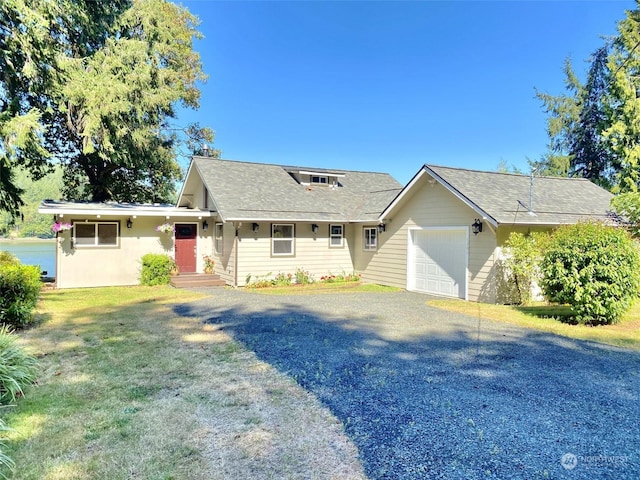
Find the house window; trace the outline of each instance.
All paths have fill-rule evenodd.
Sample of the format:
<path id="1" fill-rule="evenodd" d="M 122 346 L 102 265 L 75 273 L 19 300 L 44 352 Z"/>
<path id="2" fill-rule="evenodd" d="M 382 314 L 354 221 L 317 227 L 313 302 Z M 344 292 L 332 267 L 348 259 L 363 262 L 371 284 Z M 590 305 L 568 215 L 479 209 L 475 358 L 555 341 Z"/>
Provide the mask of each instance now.
<path id="1" fill-rule="evenodd" d="M 374 251 L 377 250 L 377 227 L 365 227 L 364 230 L 364 250 L 370 250 Z"/>
<path id="2" fill-rule="evenodd" d="M 215 223 L 215 236 L 214 247 L 215 253 L 219 255 L 223 255 L 223 249 L 224 245 L 223 238 L 223 223 Z"/>
<path id="3" fill-rule="evenodd" d="M 206 186 L 203 186 L 203 207 L 204 209 L 208 209 L 209 207 L 209 195 L 208 190 Z"/>
<path id="4" fill-rule="evenodd" d="M 344 232 L 343 225 L 330 225 L 330 242 L 329 246 L 336 248 L 344 246 Z"/>
<path id="5" fill-rule="evenodd" d="M 118 246 L 119 223 L 115 222 L 74 222 L 74 235 L 73 240 L 74 246 L 79 248 L 86 247 L 111 247 Z"/>
<path id="6" fill-rule="evenodd" d="M 290 256 L 294 255 L 294 224 L 272 224 L 272 254 L 275 256 Z"/>
<path id="7" fill-rule="evenodd" d="M 314 184 L 324 184 L 324 185 L 328 184 L 328 177 L 326 176 L 322 176 L 312 175 L 311 178 L 311 183 Z"/>

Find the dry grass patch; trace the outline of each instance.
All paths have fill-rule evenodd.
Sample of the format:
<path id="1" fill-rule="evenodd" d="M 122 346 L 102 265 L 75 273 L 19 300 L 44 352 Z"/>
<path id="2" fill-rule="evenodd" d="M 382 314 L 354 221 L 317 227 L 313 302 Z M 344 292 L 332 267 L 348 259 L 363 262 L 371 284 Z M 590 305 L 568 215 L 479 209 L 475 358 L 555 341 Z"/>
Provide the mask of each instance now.
<path id="1" fill-rule="evenodd" d="M 9 453 L 16 461 L 15 479 L 121 479 L 338 478 L 365 478 L 354 447 L 342 433 L 342 426 L 317 400 L 288 378 L 260 360 L 216 326 L 202 324 L 199 319 L 180 317 L 172 306 L 200 298 L 199 294 L 163 287 L 130 287 L 83 290 L 53 291 L 44 294 L 40 314 L 45 321 L 39 327 L 22 333 L 22 342 L 39 357 L 41 365 L 39 385 L 27 391 L 27 397 L 7 414 L 8 423 L 14 430 L 8 438 Z"/>
<path id="2" fill-rule="evenodd" d="M 480 317 L 507 323 L 577 339 L 593 341 L 640 351 L 640 301 L 636 301 L 633 306 L 618 323 L 611 325 L 588 326 L 584 325 L 574 325 L 570 323 L 571 313 L 569 307 L 549 305 L 537 305 L 529 307 L 486 304 L 453 299 L 429 300 L 428 305 L 447 310 L 454 311 L 476 317 Z"/>

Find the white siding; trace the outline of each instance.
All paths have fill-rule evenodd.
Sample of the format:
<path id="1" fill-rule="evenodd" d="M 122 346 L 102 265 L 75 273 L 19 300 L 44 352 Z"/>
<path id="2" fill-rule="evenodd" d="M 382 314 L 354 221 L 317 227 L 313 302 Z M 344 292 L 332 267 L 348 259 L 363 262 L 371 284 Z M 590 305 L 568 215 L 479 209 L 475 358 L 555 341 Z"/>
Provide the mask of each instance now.
<path id="1" fill-rule="evenodd" d="M 443 227 L 460 227 L 469 228 L 478 215 L 461 201 L 439 184 L 431 185 L 424 178 L 413 187 L 414 193 L 405 198 L 396 208 L 392 218 L 385 219 L 386 231 L 378 236 L 378 252 L 364 252 L 362 245 L 362 225 L 356 233 L 355 269 L 363 274 L 363 279 L 368 282 L 407 288 L 407 262 L 408 228 Z M 467 286 L 469 300 L 477 300 L 493 302 L 495 298 L 495 286 L 493 281 L 496 246 L 495 234 L 485 220 L 483 232 L 477 235 L 469 234 L 469 258 Z"/>
<path id="2" fill-rule="evenodd" d="M 300 268 L 310 273 L 315 280 L 319 280 L 323 275 L 345 273 L 352 273 L 354 269 L 350 248 L 353 236 L 351 232 L 353 227 L 345 224 L 345 237 L 344 246 L 340 248 L 329 248 L 329 224 L 319 223 L 318 233 L 313 234 L 309 223 L 295 223 L 295 256 L 273 256 L 271 250 L 271 223 L 261 221 L 258 233 L 252 232 L 251 223 L 244 223 L 239 230 L 238 241 L 238 285 L 243 287 L 249 274 L 254 281 L 258 277 L 271 273 L 274 277 L 277 273 L 294 274 L 296 270 Z"/>

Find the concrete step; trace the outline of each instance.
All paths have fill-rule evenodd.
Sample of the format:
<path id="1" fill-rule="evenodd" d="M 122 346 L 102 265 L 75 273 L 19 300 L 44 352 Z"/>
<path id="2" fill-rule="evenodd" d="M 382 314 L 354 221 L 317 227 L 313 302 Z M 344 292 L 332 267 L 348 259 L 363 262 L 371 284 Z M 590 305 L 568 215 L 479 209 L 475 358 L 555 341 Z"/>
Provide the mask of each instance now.
<path id="1" fill-rule="evenodd" d="M 180 288 L 198 287 L 221 286 L 225 286 L 227 283 L 218 276 L 220 275 L 212 274 L 186 273 L 171 277 L 170 283 L 173 287 Z"/>

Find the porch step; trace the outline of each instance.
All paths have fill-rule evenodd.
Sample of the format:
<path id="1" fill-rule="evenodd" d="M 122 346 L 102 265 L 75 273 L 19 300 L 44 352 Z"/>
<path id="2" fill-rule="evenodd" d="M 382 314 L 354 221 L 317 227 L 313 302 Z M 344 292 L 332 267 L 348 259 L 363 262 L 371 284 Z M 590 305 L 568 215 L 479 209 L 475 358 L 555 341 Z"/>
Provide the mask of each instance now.
<path id="1" fill-rule="evenodd" d="M 219 275 L 214 274 L 184 273 L 179 275 L 171 277 L 170 283 L 173 287 L 178 288 L 200 287 L 221 286 L 227 285 L 225 281 L 221 279 Z"/>

